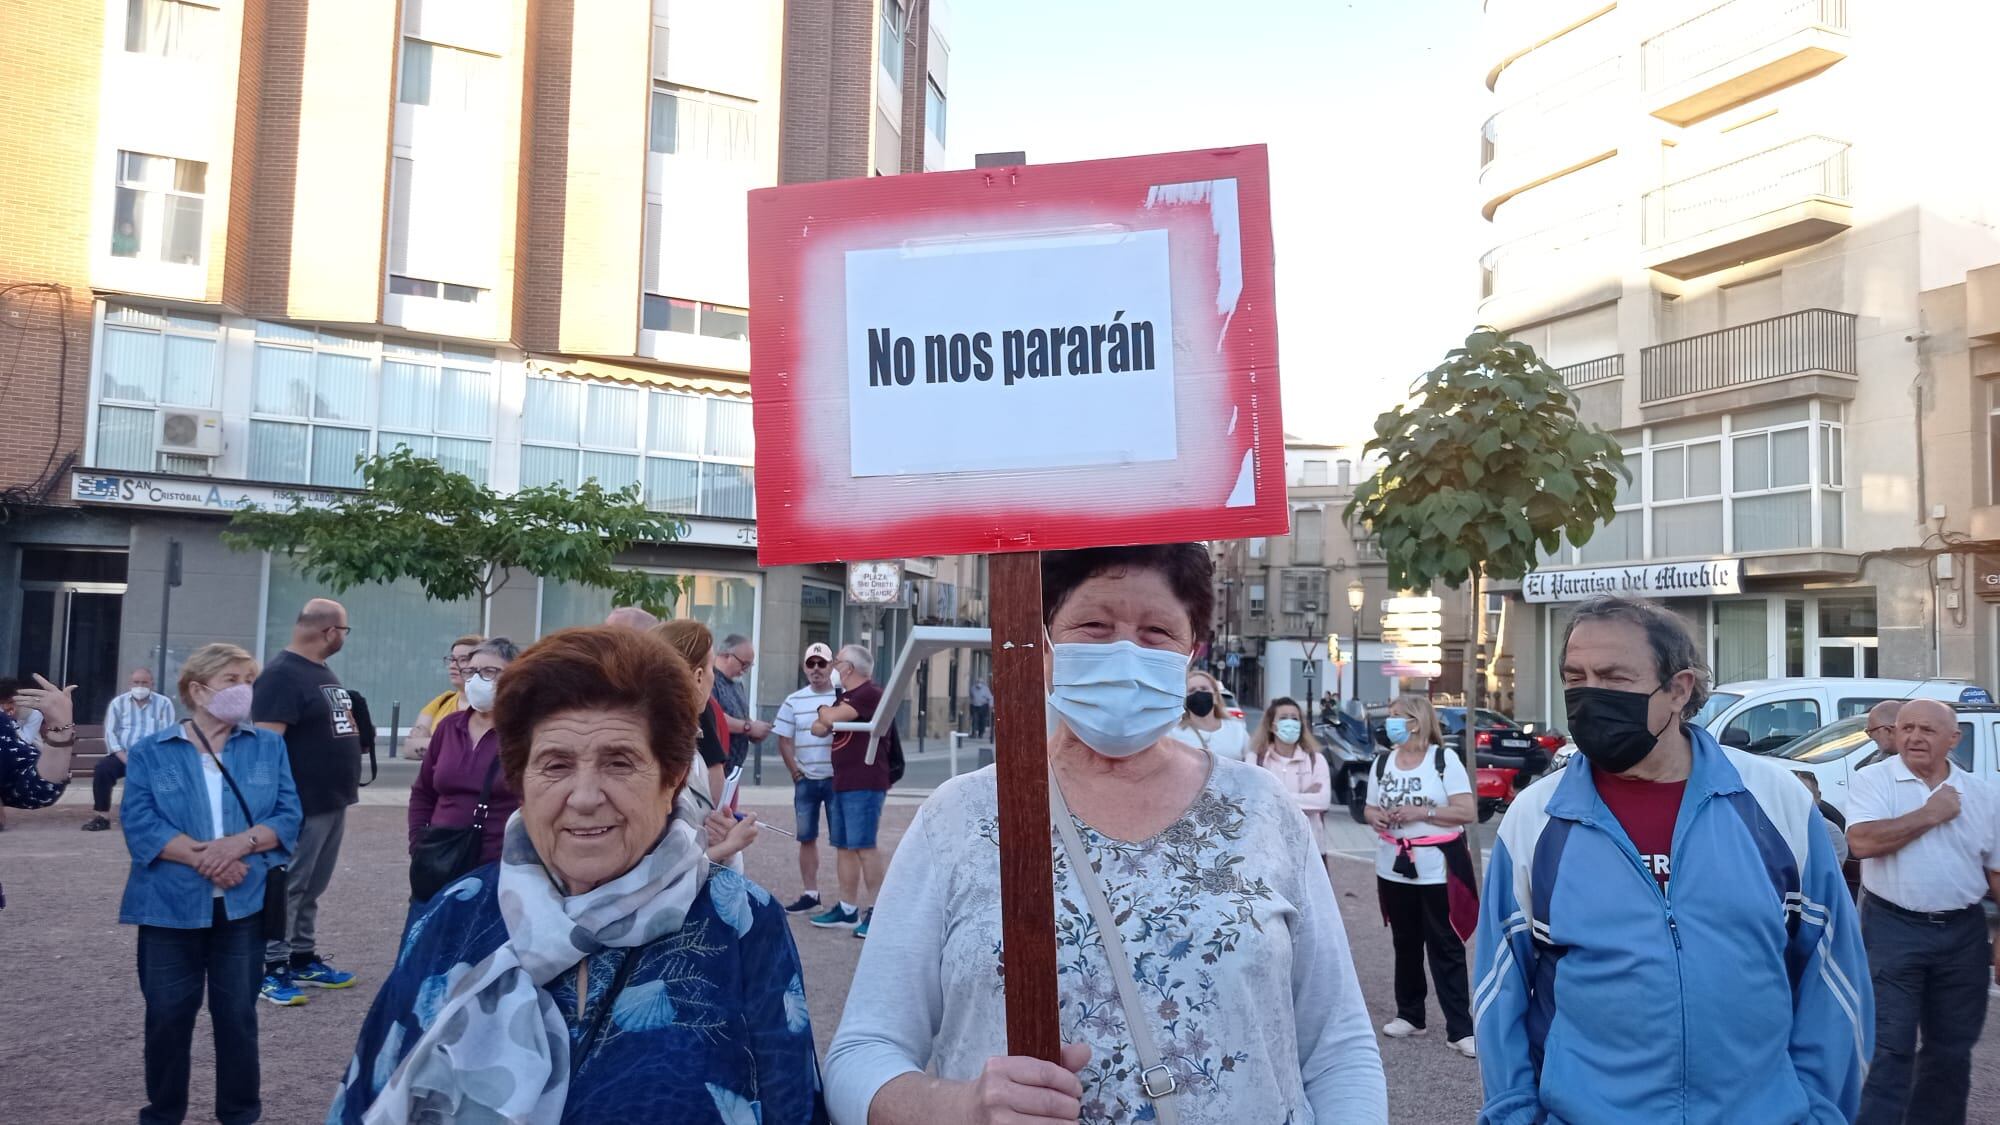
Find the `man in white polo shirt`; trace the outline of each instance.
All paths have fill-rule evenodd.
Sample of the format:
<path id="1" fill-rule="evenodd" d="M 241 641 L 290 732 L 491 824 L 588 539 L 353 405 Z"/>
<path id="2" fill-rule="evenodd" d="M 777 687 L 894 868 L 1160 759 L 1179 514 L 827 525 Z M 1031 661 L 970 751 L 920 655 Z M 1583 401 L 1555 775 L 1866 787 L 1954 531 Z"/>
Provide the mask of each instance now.
<path id="1" fill-rule="evenodd" d="M 803 894 L 785 909 L 795 914 L 820 908 L 817 880 L 819 859 L 817 845 L 822 809 L 831 818 L 832 784 L 832 735 L 818 736 L 811 729 L 820 707 L 833 705 L 837 697 L 831 667 L 833 653 L 825 643 L 809 644 L 803 662 L 807 684 L 784 699 L 770 729 L 779 736 L 779 750 L 794 782 L 796 828 Z"/>
<path id="2" fill-rule="evenodd" d="M 1895 719 L 1896 756 L 1858 772 L 1850 787 L 1848 837 L 1852 854 L 1862 861 L 1862 925 L 1876 1002 L 1876 1048 L 1856 1119 L 1857 1125 L 1952 1124 L 1966 1121 L 1971 1049 L 1980 1037 L 1986 1012 L 1988 971 L 2000 979 L 2000 964 L 1989 969 L 1991 952 L 1981 900 L 1990 891 L 2000 898 L 2000 799 L 1988 784 L 1955 765 L 1949 756 L 1961 736 L 1955 712 L 1941 701 L 1917 700 L 1906 703 Z"/>

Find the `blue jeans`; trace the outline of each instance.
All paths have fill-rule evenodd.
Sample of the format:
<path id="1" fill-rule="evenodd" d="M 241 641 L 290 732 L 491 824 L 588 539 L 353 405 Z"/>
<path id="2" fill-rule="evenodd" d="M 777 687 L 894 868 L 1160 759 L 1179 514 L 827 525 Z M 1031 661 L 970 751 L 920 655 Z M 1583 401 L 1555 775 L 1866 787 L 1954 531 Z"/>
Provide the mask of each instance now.
<path id="1" fill-rule="evenodd" d="M 187 1112 L 192 1037 L 206 984 L 217 1065 L 215 1117 L 225 1125 L 256 1122 L 261 1114 L 256 1005 L 264 971 L 260 916 L 228 921 L 219 898 L 211 926 L 195 929 L 139 926 L 136 963 L 144 1002 L 144 1071 L 148 1104 L 138 1115 L 142 1125 L 179 1125 Z"/>
<path id="2" fill-rule="evenodd" d="M 887 790 L 850 790 L 834 792 L 829 808 L 829 834 L 834 848 L 844 850 L 864 850 L 876 847 L 878 826 Z"/>
<path id="3" fill-rule="evenodd" d="M 822 806 L 826 808 L 829 827 L 833 816 L 832 806 L 835 796 L 830 778 L 804 778 L 795 782 L 794 803 L 797 842 L 802 843 L 814 842 L 818 838 Z"/>

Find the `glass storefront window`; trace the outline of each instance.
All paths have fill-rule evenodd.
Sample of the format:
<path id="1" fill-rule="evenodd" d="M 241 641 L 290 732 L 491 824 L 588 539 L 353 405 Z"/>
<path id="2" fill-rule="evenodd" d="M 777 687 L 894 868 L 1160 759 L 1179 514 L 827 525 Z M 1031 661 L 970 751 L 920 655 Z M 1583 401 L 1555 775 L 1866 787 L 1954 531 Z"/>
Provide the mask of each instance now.
<path id="1" fill-rule="evenodd" d="M 1819 633 L 1820 638 L 1874 638 L 1877 634 L 1876 602 L 1872 595 L 1844 597 L 1823 596 L 1818 599 Z"/>
<path id="2" fill-rule="evenodd" d="M 1768 603 L 1762 599 L 1751 601 L 1716 601 L 1713 607 L 1715 646 L 1714 681 L 1720 683 L 1764 678 L 1768 673 Z"/>
<path id="3" fill-rule="evenodd" d="M 1789 677 L 1801 677 L 1805 675 L 1805 631 L 1804 602 L 1800 600 L 1786 600 L 1785 607 L 1785 675 Z"/>
<path id="4" fill-rule="evenodd" d="M 440 602 L 430 599 L 416 582 L 405 579 L 389 584 L 366 584 L 336 595 L 302 575 L 295 560 L 282 556 L 271 556 L 263 655 L 266 663 L 287 645 L 299 610 L 313 597 L 331 596 L 347 609 L 352 630 L 342 651 L 327 662 L 346 688 L 363 693 L 376 726 L 388 728 L 395 704 L 401 703 L 401 725 L 406 728 L 415 722 L 419 708 L 450 687 L 440 662 L 454 638 L 479 631 L 477 601 Z"/>
<path id="5" fill-rule="evenodd" d="M 758 641 L 757 621 L 760 584 L 757 576 L 698 572 L 684 576 L 691 585 L 673 608 L 674 616 L 690 616 L 711 628 L 717 643 L 733 633 Z M 611 592 L 557 581 L 543 581 L 541 589 L 540 631 L 543 636 L 566 627 L 601 624 L 614 603 Z"/>

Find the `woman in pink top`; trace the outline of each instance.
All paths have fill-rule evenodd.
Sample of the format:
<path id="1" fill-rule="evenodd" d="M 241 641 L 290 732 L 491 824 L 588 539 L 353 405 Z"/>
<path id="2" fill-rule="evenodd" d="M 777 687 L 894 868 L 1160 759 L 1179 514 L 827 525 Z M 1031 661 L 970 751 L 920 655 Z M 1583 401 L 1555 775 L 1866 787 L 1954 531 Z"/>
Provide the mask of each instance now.
<path id="1" fill-rule="evenodd" d="M 520 797 L 508 785 L 499 761 L 499 740 L 493 729 L 492 713 L 498 676 L 518 654 L 518 648 L 506 638 L 493 638 L 480 644 L 466 660 L 463 689 L 470 706 L 447 715 L 438 722 L 410 794 L 408 810 L 409 843 L 413 852 L 430 828 L 463 828 L 471 825 L 483 790 L 487 793 L 482 843 L 476 867 L 499 860 L 507 820 L 520 806 Z"/>
<path id="2" fill-rule="evenodd" d="M 1328 848 L 1323 816 L 1331 806 L 1330 768 L 1317 739 L 1305 721 L 1302 706 L 1286 696 L 1271 700 L 1250 743 L 1253 760 L 1280 780 L 1293 797 L 1307 820 L 1324 864 Z"/>

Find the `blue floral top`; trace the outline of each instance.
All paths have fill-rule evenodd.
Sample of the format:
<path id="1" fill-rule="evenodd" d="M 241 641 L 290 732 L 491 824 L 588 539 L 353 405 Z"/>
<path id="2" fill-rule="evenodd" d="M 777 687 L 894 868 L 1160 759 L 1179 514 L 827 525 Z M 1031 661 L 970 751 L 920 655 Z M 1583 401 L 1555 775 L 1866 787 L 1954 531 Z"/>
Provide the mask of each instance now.
<path id="1" fill-rule="evenodd" d="M 584 1123 L 632 1120 L 642 1106 L 647 1119 L 699 1125 L 784 1125 L 825 1122 L 817 1058 L 798 958 L 782 909 L 765 890 L 725 867 L 713 866 L 681 929 L 645 947 L 607 949 L 589 958 L 585 1018 L 578 1020 L 577 972 L 565 972 L 545 987 L 569 1026 L 572 1050 L 570 1090 L 562 1121 Z M 329 1125 L 358 1125 L 444 997 L 448 975 L 479 963 L 507 938 L 496 898 L 498 864 L 489 864 L 444 890 L 412 925 L 395 968 L 383 984 L 362 1029 L 354 1057 L 326 1120 Z M 582 1054 L 584 1040 L 625 959 L 636 958 L 591 1050 Z"/>
<path id="2" fill-rule="evenodd" d="M 39 748 L 22 738 L 14 721 L 4 714 L 0 714 L 0 805 L 26 809 L 45 807 L 56 802 L 65 790 L 67 783 L 46 781 L 38 775 Z M 5 907 L 4 890 L 0 890 L 0 909 Z"/>

